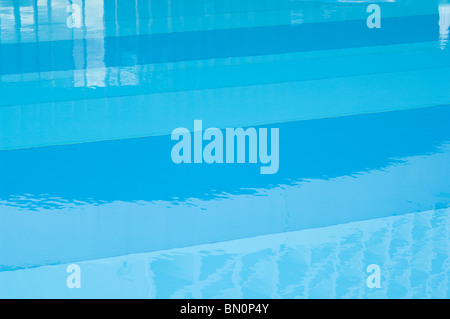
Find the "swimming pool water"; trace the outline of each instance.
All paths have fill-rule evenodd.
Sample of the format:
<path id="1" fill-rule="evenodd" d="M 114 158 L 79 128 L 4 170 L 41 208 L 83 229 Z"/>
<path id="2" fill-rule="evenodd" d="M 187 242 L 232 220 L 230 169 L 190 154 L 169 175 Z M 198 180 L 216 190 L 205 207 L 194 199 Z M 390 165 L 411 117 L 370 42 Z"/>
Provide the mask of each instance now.
<path id="1" fill-rule="evenodd" d="M 450 4 L 443 1 L 372 1 L 381 7 L 381 28 L 367 28 L 368 2 L 269 0 L 124 1 L 0 0 L 0 297 L 274 298 L 448 298 L 450 293 L 449 229 L 450 183 L 450 52 L 447 44 L 450 21 Z M 171 132 L 178 127 L 192 128 L 196 119 L 201 119 L 205 128 L 253 127 L 279 128 L 280 169 L 273 175 L 260 175 L 258 164 L 178 165 L 171 160 Z M 82 270 L 82 289 L 67 289 L 67 265 L 76 263 Z M 367 288 L 367 266 L 374 264 L 381 266 L 381 288 Z M 80 27 L 70 28 L 68 5 L 80 7 Z"/>

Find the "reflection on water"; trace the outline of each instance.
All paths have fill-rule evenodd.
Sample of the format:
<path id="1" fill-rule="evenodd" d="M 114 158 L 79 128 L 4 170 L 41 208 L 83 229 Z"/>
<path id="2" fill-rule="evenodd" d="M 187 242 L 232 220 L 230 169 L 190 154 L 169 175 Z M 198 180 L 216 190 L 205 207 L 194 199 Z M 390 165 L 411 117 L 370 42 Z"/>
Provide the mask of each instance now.
<path id="1" fill-rule="evenodd" d="M 333 1 L 251 1 L 245 6 L 237 2 L 226 4 L 226 2 L 196 1 L 187 5 L 179 1 L 161 2 L 118 0 L 113 3 L 104 1 L 32 0 L 26 2 L 2 0 L 0 4 L 0 41 L 3 45 L 4 58 L 0 74 L 13 74 L 73 70 L 72 81 L 73 87 L 97 87 L 131 85 L 139 85 L 142 80 L 130 66 L 168 62 L 284 53 L 306 50 L 340 49 L 356 46 L 349 39 L 357 37 L 361 45 L 382 45 L 401 42 L 396 36 L 396 30 L 407 41 L 432 41 L 436 39 L 435 21 L 437 14 L 436 3 L 423 4 L 412 1 L 398 3 L 387 1 L 382 18 L 410 16 L 412 19 L 400 19 L 393 28 L 389 28 L 389 23 L 383 27 L 381 39 L 363 43 L 364 39 L 373 37 L 364 27 L 360 28 L 359 22 L 353 25 L 349 21 L 365 19 L 364 3 Z M 81 7 L 82 23 L 80 28 L 70 28 L 66 25 L 68 16 L 67 7 L 75 3 Z M 439 44 L 444 47 L 448 30 L 448 5 L 439 5 L 440 26 Z M 167 35 L 174 33 L 188 33 L 188 31 L 204 32 L 197 37 L 185 35 L 185 39 L 169 35 L 163 42 L 148 37 L 152 34 Z M 314 24 L 313 32 L 307 29 L 287 34 L 287 30 L 278 27 L 299 24 Z M 259 32 L 246 34 L 239 40 L 239 34 L 218 32 L 220 30 L 231 30 L 238 28 L 244 33 L 253 28 L 263 28 Z M 180 56 L 174 53 L 189 52 L 193 46 L 196 52 Z M 271 49 L 259 47 L 263 38 Z M 418 15 L 436 15 L 422 21 Z M 118 36 L 124 37 L 124 41 L 107 40 Z M 281 40 L 272 43 L 272 32 Z M 43 43 L 50 41 L 54 44 L 49 49 Z M 216 31 L 210 39 L 207 34 L 208 30 Z M 228 52 L 230 47 L 242 49 Z M 216 47 L 215 53 L 210 52 L 212 47 Z M 221 48 L 220 42 L 228 44 Z M 234 43 L 229 41 L 238 36 Z M 283 45 L 285 39 L 290 45 Z"/>
<path id="2" fill-rule="evenodd" d="M 75 298 L 79 297 L 124 298 L 450 298 L 450 211 L 445 209 L 431 211 L 302 231 L 264 236 L 220 243 L 105 259 L 79 262 L 82 272 L 82 289 L 69 289 L 65 287 L 66 265 L 60 265 L 0 273 L 0 297 L 40 297 Z M 375 263 L 381 267 L 381 289 L 370 289 L 366 286 L 367 266 Z"/>
<path id="3" fill-rule="evenodd" d="M 61 296 L 80 293 L 95 296 L 218 297 L 449 297 L 450 126 L 449 50 L 439 50 L 448 44 L 449 4 L 426 1 L 371 1 L 382 5 L 382 29 L 368 29 L 365 23 L 367 3 L 350 1 L 230 0 L 161 1 L 139 0 L 90 1 L 36 0 L 20 1 L 0 0 L 0 296 L 33 295 L 38 286 L 49 286 Z M 170 132 L 177 127 L 190 127 L 194 119 L 202 119 L 209 127 L 272 126 L 280 128 L 280 171 L 274 176 L 260 176 L 256 166 L 176 166 L 170 159 Z M 64 263 L 81 261 L 86 279 L 82 293 L 58 286 L 61 281 L 39 282 L 65 272 Z M 365 266 L 376 263 L 384 269 L 382 290 L 365 289 Z M 67 27 L 67 5 L 80 5 L 81 27 Z"/>
<path id="4" fill-rule="evenodd" d="M 15 245 L 4 245 L 0 259 L 2 270 L 98 258 L 236 239 L 287 231 L 313 228 L 442 208 L 450 207 L 450 129 L 448 122 L 449 105 L 439 107 L 375 114 L 276 124 L 280 129 L 280 171 L 274 175 L 260 175 L 258 165 L 177 165 L 170 161 L 171 140 L 168 136 L 7 151 L 0 152 L 2 182 L 0 186 L 0 237 Z"/>
<path id="5" fill-rule="evenodd" d="M 146 257 L 148 266 L 153 274 L 154 297 L 189 298 L 215 298 L 219 297 L 244 298 L 354 298 L 370 297 L 381 298 L 421 297 L 448 298 L 450 294 L 450 244 L 449 237 L 450 215 L 448 210 L 442 210 L 337 226 L 288 234 L 276 235 L 207 246 L 160 252 Z M 371 290 L 365 287 L 366 267 L 370 264 L 379 264 L 382 270 L 382 288 L 378 290 Z"/>
<path id="6" fill-rule="evenodd" d="M 112 3 L 91 2 L 84 4 L 85 21 L 80 29 L 67 29 L 65 5 L 55 2 L 37 2 L 37 26 L 21 24 L 20 41 L 16 37 L 13 5 L 5 6 L 2 31 L 0 57 L 0 90 L 7 93 L 0 100 L 0 150 L 168 134 L 176 127 L 188 127 L 197 116 L 216 127 L 241 126 L 449 104 L 447 81 L 450 51 L 437 49 L 438 18 L 436 6 L 414 7 L 397 7 L 397 3 L 391 3 L 382 11 L 386 20 L 380 30 L 368 29 L 361 19 L 362 4 L 336 4 L 296 1 L 287 2 L 267 1 L 267 12 L 280 19 L 268 19 L 266 15 L 254 20 L 243 19 L 242 12 L 251 15 L 264 6 L 256 3 L 246 9 L 239 6 L 209 8 L 212 18 L 201 11 L 202 5 L 174 7 L 170 10 L 156 6 L 127 10 L 124 1 L 117 13 Z M 312 10 L 302 25 L 291 26 L 289 11 L 295 6 Z M 155 27 L 155 19 L 167 26 L 169 16 L 182 19 L 171 23 L 178 26 L 177 32 Z M 321 11 L 325 5 L 339 5 L 338 15 L 327 18 Z M 214 15 L 227 15 L 230 11 L 235 15 L 233 24 Z M 215 23 L 200 23 L 199 17 L 210 17 Z M 251 25 L 238 26 L 240 21 L 257 21 Z M 330 99 L 320 98 L 325 87 Z M 44 10 L 47 3 L 55 4 L 50 10 Z M 187 12 L 195 17 L 188 22 Z M 399 93 L 402 98 L 391 98 Z M 140 1 L 138 7 L 147 1 Z"/>
<path id="7" fill-rule="evenodd" d="M 443 50 L 447 44 L 449 35 L 450 19 L 450 4 L 444 4 L 439 6 L 439 12 L 440 20 L 439 18 L 440 35 L 439 40 L 440 46 Z"/>
<path id="8" fill-rule="evenodd" d="M 445 46 L 448 29 L 448 5 L 442 3 L 437 11 L 437 2 L 406 1 L 384 4 L 382 17 L 388 21 L 380 31 L 369 30 L 360 22 L 366 19 L 365 3 L 345 3 L 337 1 L 248 1 L 245 6 L 240 2 L 214 1 L 206 0 L 190 2 L 188 6 L 182 1 L 165 1 L 153 3 L 147 0 L 89 1 L 38 0 L 22 1 L 1 0 L 0 5 L 0 91 L 12 92 L 0 100 L 0 105 L 19 105 L 95 99 L 179 91 L 280 83 L 356 75 L 448 66 L 448 57 L 445 52 L 440 56 L 426 47 L 420 52 L 417 48 L 400 51 L 395 48 L 396 56 L 381 55 L 377 58 L 369 52 L 362 53 L 368 47 L 431 42 L 437 39 L 436 21 L 440 21 L 439 46 Z M 67 28 L 67 5 L 77 4 L 81 7 L 82 21 L 80 28 Z M 320 60 L 308 52 L 346 50 L 360 48 L 360 51 L 347 51 L 348 58 Z M 33 93 L 25 95 L 19 93 L 25 90 Z"/>

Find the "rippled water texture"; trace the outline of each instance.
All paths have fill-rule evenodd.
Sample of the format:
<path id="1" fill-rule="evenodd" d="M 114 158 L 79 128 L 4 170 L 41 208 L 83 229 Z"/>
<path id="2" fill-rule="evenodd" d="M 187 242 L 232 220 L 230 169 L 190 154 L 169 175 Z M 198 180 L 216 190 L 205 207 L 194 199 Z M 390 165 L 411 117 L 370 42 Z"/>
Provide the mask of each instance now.
<path id="1" fill-rule="evenodd" d="M 450 3 L 443 1 L 374 1 L 381 9 L 381 28 L 368 28 L 367 1 L 251 0 L 197 0 L 193 1 L 107 0 L 0 0 L 0 297 L 277 298 L 448 298 L 450 294 L 450 49 L 449 45 Z M 194 120 L 202 120 L 204 128 L 254 127 L 279 128 L 279 171 L 272 175 L 260 175 L 260 164 L 174 164 L 171 158 L 171 132 L 180 126 L 193 130 Z M 82 289 L 68 289 L 66 266 L 76 263 L 82 270 Z M 380 266 L 381 288 L 367 287 L 368 265 Z"/>

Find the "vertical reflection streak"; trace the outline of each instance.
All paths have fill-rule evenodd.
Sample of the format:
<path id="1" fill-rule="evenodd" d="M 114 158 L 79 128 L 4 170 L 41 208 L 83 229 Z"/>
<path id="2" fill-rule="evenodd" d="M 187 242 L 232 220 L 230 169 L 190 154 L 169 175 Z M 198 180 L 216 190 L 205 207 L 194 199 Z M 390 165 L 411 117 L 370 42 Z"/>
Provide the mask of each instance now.
<path id="1" fill-rule="evenodd" d="M 16 39 L 17 43 L 21 43 L 22 42 L 21 37 L 21 25 L 20 6 L 20 2 L 18 1 L 13 1 L 14 13 L 15 31 L 16 35 Z"/>
<path id="2" fill-rule="evenodd" d="M 82 0 L 82 18 L 83 38 L 83 65 L 84 85 L 87 86 L 87 42 L 86 17 L 86 4 L 85 0 Z"/>
<path id="3" fill-rule="evenodd" d="M 13 2 L 14 12 L 14 18 L 15 34 L 17 43 L 21 43 L 22 42 L 21 31 L 21 22 L 20 9 L 20 5 L 19 1 L 15 1 Z M 18 69 L 21 74 L 22 69 L 21 64 L 22 66 L 21 60 L 22 62 L 22 52 L 19 47 L 17 47 L 15 57 L 15 62 L 18 66 Z"/>
<path id="4" fill-rule="evenodd" d="M 33 10 L 34 22 L 35 38 L 35 42 L 38 44 L 39 42 L 39 15 L 38 0 L 33 0 Z M 40 45 L 36 45 L 37 50 L 36 51 L 36 60 L 39 65 L 40 54 L 40 50 L 39 46 Z M 41 78 L 41 72 L 38 72 L 38 77 L 40 81 Z"/>
<path id="5" fill-rule="evenodd" d="M 439 38 L 439 46 L 442 50 L 443 49 L 445 48 L 448 42 L 449 33 L 450 21 L 450 4 L 443 4 L 439 5 L 439 29 L 440 27 L 439 33 L 440 31 Z"/>

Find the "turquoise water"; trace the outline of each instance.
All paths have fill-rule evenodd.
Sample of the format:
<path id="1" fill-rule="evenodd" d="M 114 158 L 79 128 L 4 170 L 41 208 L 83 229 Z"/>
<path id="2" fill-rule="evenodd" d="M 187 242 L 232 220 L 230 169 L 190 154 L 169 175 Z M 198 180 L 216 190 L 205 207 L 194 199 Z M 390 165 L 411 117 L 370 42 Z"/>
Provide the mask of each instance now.
<path id="1" fill-rule="evenodd" d="M 450 294 L 449 210 L 450 204 L 450 50 L 447 42 L 450 23 L 450 4 L 443 1 L 375 1 L 381 9 L 381 28 L 367 28 L 367 2 L 269 0 L 223 1 L 202 0 L 190 1 L 108 0 L 84 1 L 43 0 L 15 1 L 0 0 L 0 298 L 14 297 L 263 298 L 448 298 Z M 204 128 L 255 127 L 279 128 L 280 169 L 274 175 L 259 175 L 259 164 L 174 164 L 170 156 L 174 143 L 169 136 L 178 126 L 193 129 L 194 120 L 202 119 Z M 80 265 L 82 288 L 68 289 L 66 267 L 71 264 Z M 367 266 L 375 264 L 381 268 L 381 288 L 367 287 Z M 80 19 L 74 28 L 68 6 L 79 5 Z"/>
<path id="2" fill-rule="evenodd" d="M 307 230 L 262 236 L 246 239 L 109 258 L 79 262 L 82 272 L 81 289 L 67 289 L 65 281 L 67 264 L 50 266 L 0 273 L 1 297 L 92 298 L 400 298 L 449 298 L 450 249 L 449 240 L 450 223 L 449 210 L 445 209 Z M 381 289 L 369 289 L 364 284 L 368 275 L 365 268 L 370 263 L 378 263 L 382 269 Z"/>

